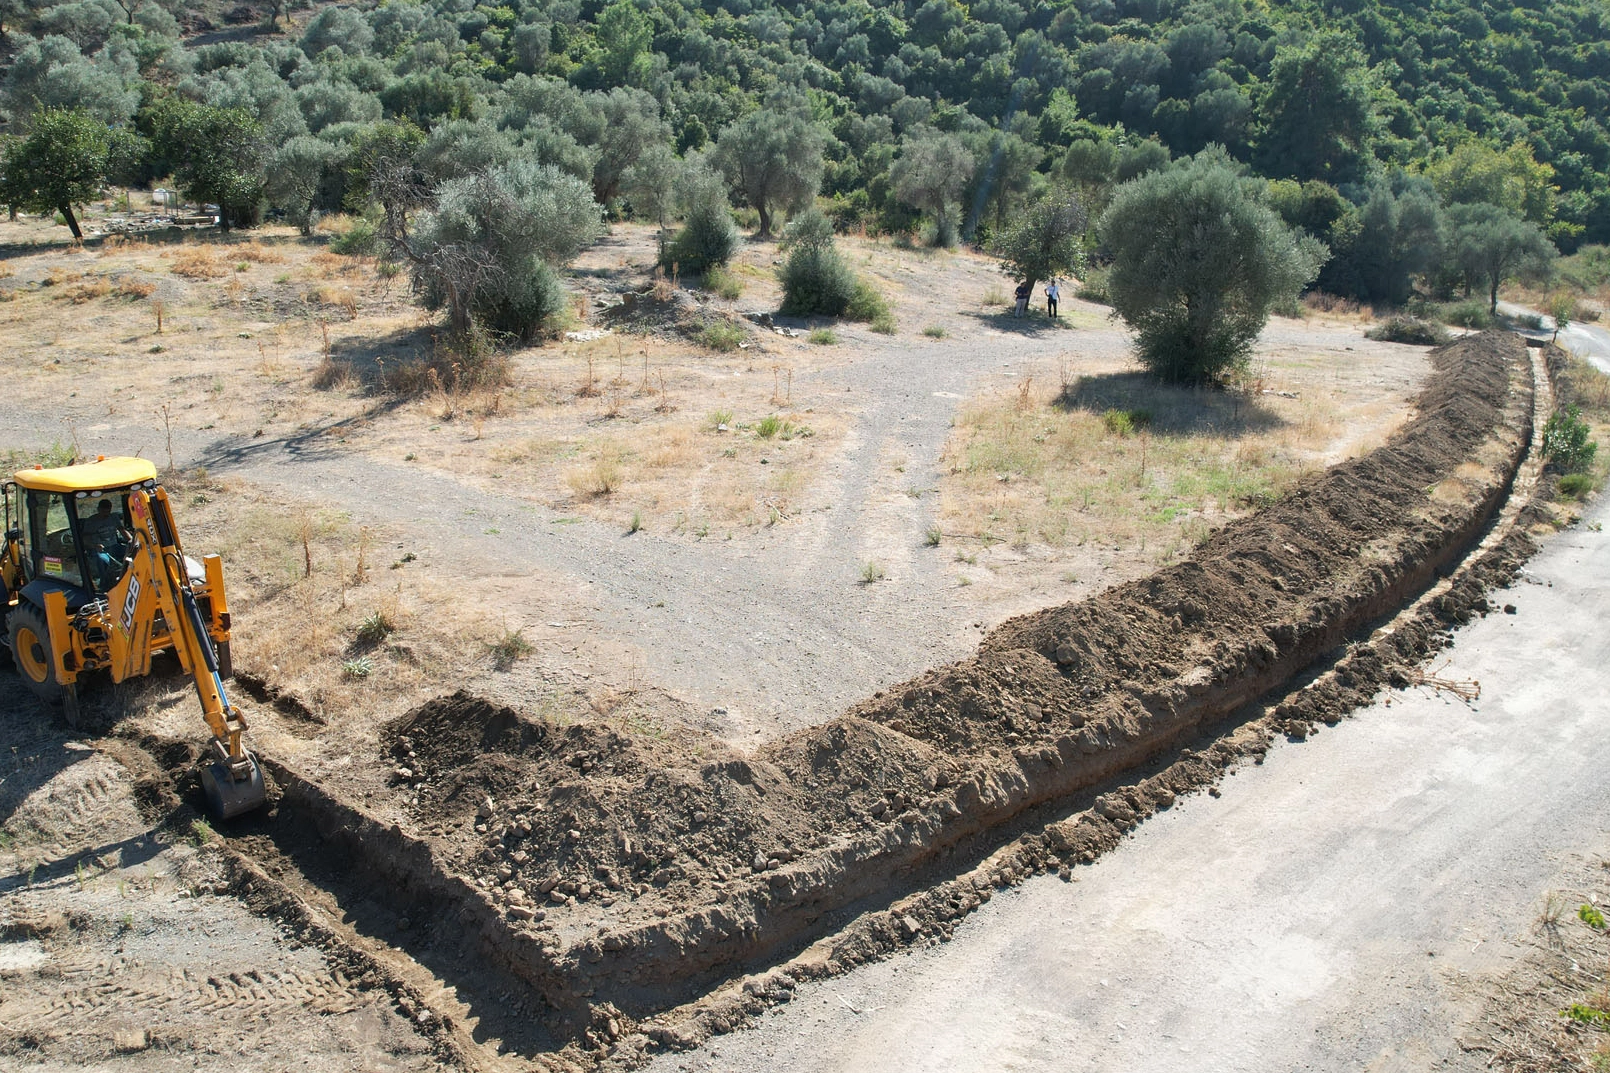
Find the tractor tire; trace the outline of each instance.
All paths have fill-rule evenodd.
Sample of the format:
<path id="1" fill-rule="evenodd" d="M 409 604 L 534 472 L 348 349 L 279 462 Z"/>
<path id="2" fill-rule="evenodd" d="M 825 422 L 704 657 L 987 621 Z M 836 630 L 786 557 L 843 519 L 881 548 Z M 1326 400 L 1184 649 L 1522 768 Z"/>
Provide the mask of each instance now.
<path id="1" fill-rule="evenodd" d="M 21 603 L 7 615 L 10 648 L 17 670 L 27 685 L 40 700 L 53 707 L 60 706 L 64 699 L 63 685 L 56 680 L 51 653 L 50 641 L 44 615 L 30 604 Z"/>

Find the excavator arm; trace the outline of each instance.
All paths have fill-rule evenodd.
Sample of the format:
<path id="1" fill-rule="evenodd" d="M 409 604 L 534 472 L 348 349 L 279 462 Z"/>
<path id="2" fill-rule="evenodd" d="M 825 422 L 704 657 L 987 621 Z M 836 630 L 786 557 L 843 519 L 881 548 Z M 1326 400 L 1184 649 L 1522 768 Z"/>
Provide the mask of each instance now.
<path id="1" fill-rule="evenodd" d="M 201 780 L 213 813 L 223 820 L 261 806 L 266 798 L 260 766 L 241 741 L 247 725 L 244 715 L 229 702 L 207 621 L 196 597 L 165 489 L 159 487 L 134 489 L 127 498 L 135 539 L 129 570 L 109 595 L 109 639 L 113 677 L 118 680 L 149 671 L 151 640 L 158 616 L 172 639 L 174 652 L 195 686 L 204 719 L 213 735 L 209 758 L 202 764 Z M 208 574 L 220 573 L 211 562 Z M 217 588 L 217 599 L 222 599 L 221 583 Z"/>

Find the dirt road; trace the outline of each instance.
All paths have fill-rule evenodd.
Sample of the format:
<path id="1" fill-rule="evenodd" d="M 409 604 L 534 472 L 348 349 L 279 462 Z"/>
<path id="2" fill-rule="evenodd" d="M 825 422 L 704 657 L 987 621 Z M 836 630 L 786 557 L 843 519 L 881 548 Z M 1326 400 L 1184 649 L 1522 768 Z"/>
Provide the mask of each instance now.
<path id="1" fill-rule="evenodd" d="M 1592 525 L 1610 513 L 1601 502 L 1583 525 L 1552 542 L 1513 590 L 1495 595 L 1517 614 L 1496 613 L 1461 632 L 1441 675 L 1481 681 L 1482 697 L 1470 707 L 1425 689 L 1398 693 L 1302 745 L 1282 745 L 1226 782 L 1222 799 L 1194 798 L 1148 822 L 1122 847 L 1067 883 L 1046 876 L 998 898 L 957 931 L 954 941 L 859 970 L 847 978 L 801 987 L 795 1001 L 698 1053 L 662 1057 L 654 1070 L 896 1070 L 1052 1068 L 1081 1070 L 1484 1069 L 1487 1055 L 1461 1048 L 1482 1038 L 1472 1026 L 1483 981 L 1505 971 L 1537 923 L 1543 893 L 1573 858 L 1610 851 L 1610 747 L 1602 699 L 1610 689 L 1610 645 L 1601 628 L 1610 603 L 1610 537 Z"/>

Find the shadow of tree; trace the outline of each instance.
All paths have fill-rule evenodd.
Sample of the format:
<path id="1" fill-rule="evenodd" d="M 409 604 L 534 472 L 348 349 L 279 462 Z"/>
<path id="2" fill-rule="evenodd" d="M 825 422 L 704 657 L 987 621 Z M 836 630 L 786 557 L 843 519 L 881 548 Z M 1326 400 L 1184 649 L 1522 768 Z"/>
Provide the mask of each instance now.
<path id="1" fill-rule="evenodd" d="M 328 364 L 315 378 L 314 386 L 321 389 L 334 386 L 344 378 L 356 379 L 370 393 L 379 390 L 401 370 L 411 365 L 428 365 L 441 360 L 439 335 L 435 326 L 401 328 L 388 333 L 346 338 L 331 344 Z"/>
<path id="2" fill-rule="evenodd" d="M 1052 403 L 1063 411 L 1080 410 L 1099 415 L 1112 411 L 1145 412 L 1148 426 L 1154 434 L 1177 435 L 1211 432 L 1232 436 L 1261 432 L 1287 425 L 1286 419 L 1243 391 L 1208 387 L 1184 387 L 1165 384 L 1141 371 L 1078 376 L 1068 383 Z"/>
<path id="3" fill-rule="evenodd" d="M 1015 317 L 1008 307 L 1000 312 L 963 311 L 962 315 L 969 317 L 983 325 L 998 331 L 1036 337 L 1048 333 L 1073 330 L 1073 326 L 1061 318 L 1055 319 L 1048 318 L 1041 310 L 1030 309 L 1022 318 Z"/>

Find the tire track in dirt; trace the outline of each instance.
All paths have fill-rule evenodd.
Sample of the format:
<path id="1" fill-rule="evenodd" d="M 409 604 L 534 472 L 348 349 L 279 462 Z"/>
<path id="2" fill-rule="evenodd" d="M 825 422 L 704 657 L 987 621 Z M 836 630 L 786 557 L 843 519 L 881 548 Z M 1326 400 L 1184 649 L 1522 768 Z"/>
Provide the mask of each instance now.
<path id="1" fill-rule="evenodd" d="M 1213 780 L 1245 754 L 1261 755 L 1277 727 L 1294 735 L 1378 687 L 1391 664 L 1375 653 L 1354 653 L 1338 687 L 1314 690 L 1319 703 L 1279 704 L 1266 722 L 1222 732 L 1205 725 L 1329 653 L 1347 633 L 1426 585 L 1476 540 L 1511 488 L 1534 424 L 1530 369 L 1500 336 L 1446 353 L 1443 375 L 1423 394 L 1421 419 L 1386 448 L 1310 482 L 1260 519 L 1227 528 L 1195 560 L 1083 602 L 1026 617 L 994 632 L 977 657 L 859 706 L 850 716 L 741 760 L 638 741 L 592 727 L 550 727 L 462 695 L 422 707 L 386 731 L 387 748 L 443 775 L 428 786 L 399 786 L 437 838 L 404 831 L 298 778 L 293 812 L 312 812 L 333 839 L 325 853 L 366 859 L 386 888 L 419 885 L 454 904 L 493 960 L 582 1025 L 591 1048 L 686 1047 L 785 997 L 797 980 L 838 971 L 925 936 L 945 936 L 996 887 L 1101 855 L 1151 811 Z M 1423 656 L 1449 616 L 1469 615 L 1523 549 L 1502 546 L 1448 597 L 1437 597 L 1393 643 L 1397 660 Z M 1039 807 L 1096 794 L 1091 808 L 1016 839 Z M 679 992 L 709 988 L 705 998 L 655 1016 Z M 789 943 L 830 933 L 777 971 Z M 849 928 L 825 915 L 863 898 Z M 1157 773 L 1144 765 L 1173 747 L 1178 756 Z M 1180 744 L 1199 729 L 1209 741 L 1200 754 Z M 540 915 L 528 891 L 552 897 Z"/>
<path id="2" fill-rule="evenodd" d="M 623 640 L 643 651 L 647 678 L 707 709 L 724 709 L 713 722 L 729 740 L 747 742 L 815 723 L 875 689 L 970 651 L 979 632 L 957 624 L 935 598 L 942 590 L 942 556 L 919 554 L 938 496 L 909 496 L 906 488 L 937 489 L 940 458 L 958 402 L 978 380 L 1077 345 L 1077 332 L 1023 334 L 990 331 L 987 368 L 976 338 L 935 345 L 889 344 L 859 359 L 797 378 L 796 390 L 848 395 L 859 403 L 845 441 L 812 497 L 831 506 L 737 543 L 664 540 L 644 531 L 625 542 L 616 528 L 567 516 L 514 494 L 488 491 L 439 475 L 369 457 L 311 438 L 297 443 L 225 441 L 196 446 L 197 461 L 211 470 L 279 488 L 294 499 L 337 504 L 360 522 L 385 524 L 420 534 L 432 562 L 450 561 L 452 571 L 488 575 L 551 571 L 585 589 L 590 628 Z M 861 584 L 861 570 L 868 560 L 911 564 L 876 584 Z M 903 474 L 890 463 L 893 454 L 905 457 Z"/>

